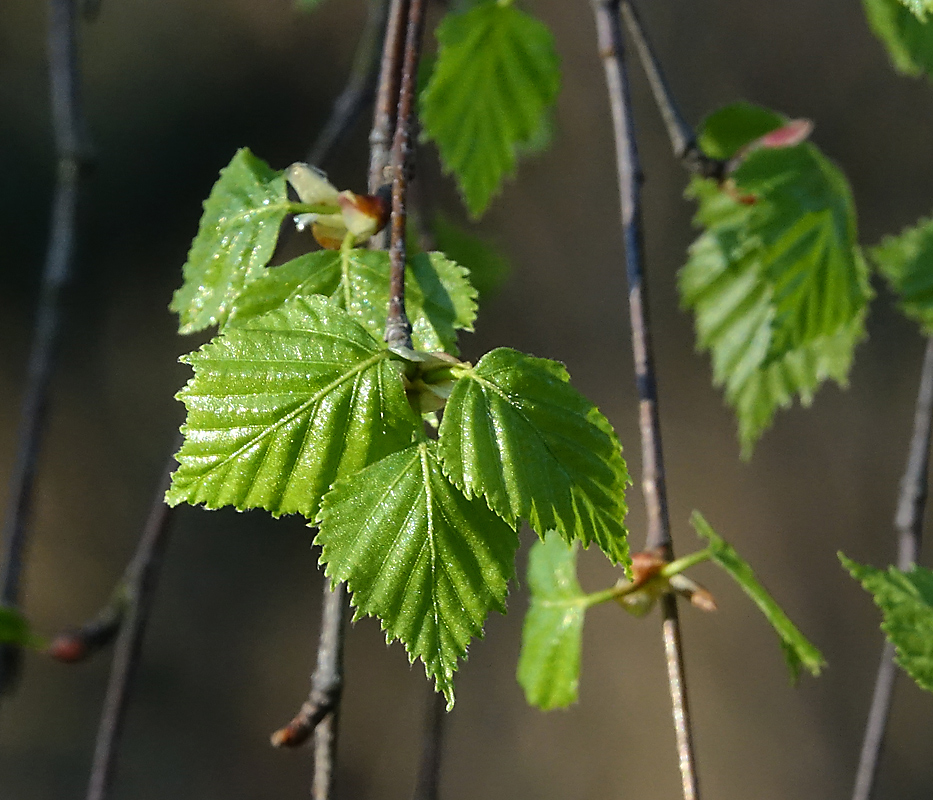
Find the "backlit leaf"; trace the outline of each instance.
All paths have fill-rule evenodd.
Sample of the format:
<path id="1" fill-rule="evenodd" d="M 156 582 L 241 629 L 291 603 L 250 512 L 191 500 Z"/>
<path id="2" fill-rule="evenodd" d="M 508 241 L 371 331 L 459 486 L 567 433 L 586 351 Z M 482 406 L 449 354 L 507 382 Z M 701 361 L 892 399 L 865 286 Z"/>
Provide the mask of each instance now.
<path id="1" fill-rule="evenodd" d="M 378 616 L 389 640 L 400 639 L 413 660 L 419 657 L 452 708 L 454 701 L 453 677 L 459 660 L 466 657 L 469 640 L 481 634 L 486 617 L 492 608 L 504 613 L 508 582 L 514 574 L 514 559 L 518 544 L 517 534 L 478 498 L 468 499 L 446 478 L 436 457 L 434 443 L 425 441 L 393 454 L 337 484 L 324 498 L 316 544 L 322 545 L 322 561 L 330 578 L 348 583 L 357 613 Z"/>
<path id="2" fill-rule="evenodd" d="M 923 75 L 933 76 L 933 19 L 916 13 L 907 7 L 907 3 L 911 2 L 918 8 L 925 4 L 929 10 L 928 0 L 863 0 L 863 5 L 871 28 L 885 46 L 895 68 L 902 73 L 915 77 Z"/>
<path id="3" fill-rule="evenodd" d="M 919 221 L 916 226 L 906 229 L 898 236 L 885 238 L 880 245 L 870 250 L 870 255 L 893 289 L 901 298 L 901 308 L 907 316 L 918 321 L 927 335 L 933 335 L 933 218 Z"/>

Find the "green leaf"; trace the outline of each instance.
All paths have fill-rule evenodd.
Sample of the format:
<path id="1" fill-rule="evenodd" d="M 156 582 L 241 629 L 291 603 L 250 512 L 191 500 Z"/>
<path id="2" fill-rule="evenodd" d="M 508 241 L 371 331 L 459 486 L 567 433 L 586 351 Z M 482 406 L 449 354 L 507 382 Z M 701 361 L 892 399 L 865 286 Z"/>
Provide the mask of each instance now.
<path id="1" fill-rule="evenodd" d="M 439 48 L 438 59 L 428 87 L 421 98 L 421 116 L 426 136 L 437 144 L 445 170 L 454 173 L 471 215 L 477 218 L 486 210 L 504 178 L 514 174 L 517 147 L 533 140 L 559 91 L 560 69 L 552 35 L 545 25 L 509 4 L 485 2 L 464 13 L 448 14 L 437 29 Z"/>
<path id="2" fill-rule="evenodd" d="M 38 649 L 44 648 L 47 644 L 43 638 L 38 636 L 33 633 L 29 624 L 21 612 L 14 608 L 0 605 L 0 642 L 11 644 L 22 647 L 28 647 Z"/>
<path id="3" fill-rule="evenodd" d="M 921 21 L 925 21 L 928 13 L 933 12 L 933 0 L 899 0 L 907 8 Z"/>
<path id="4" fill-rule="evenodd" d="M 881 627 L 888 639 L 895 647 L 897 663 L 908 673 L 921 688 L 933 692 L 933 571 L 915 565 L 908 573 L 893 567 L 883 570 L 853 562 L 839 552 L 841 563 L 872 597 L 884 616 Z"/>
<path id="5" fill-rule="evenodd" d="M 432 442 L 424 441 L 389 456 L 345 480 L 339 481 L 324 499 L 316 543 L 321 545 L 327 575 L 335 581 L 347 581 L 358 616 L 365 614 L 379 617 L 388 640 L 401 639 L 411 659 L 420 658 L 451 708 L 454 702 L 453 675 L 473 636 L 481 636 L 485 620 L 492 607 L 504 613 L 508 582 L 513 576 L 518 540 L 516 534 L 479 499 L 468 499 L 444 476 Z"/>
<path id="6" fill-rule="evenodd" d="M 258 277 L 273 255 L 280 226 L 290 207 L 283 173 L 274 171 L 265 163 L 243 147 L 222 171 L 205 204 L 200 225 L 184 266 L 184 284 L 175 293 L 170 306 L 179 316 L 181 333 L 190 333 L 224 323 L 236 298 L 247 284 Z"/>
<path id="7" fill-rule="evenodd" d="M 409 445 L 419 424 L 406 399 L 400 364 L 354 319 L 322 297 L 295 298 L 277 309 L 226 332 L 182 360 L 194 367 L 194 376 L 178 396 L 188 407 L 184 445 L 176 457 L 180 464 L 166 497 L 169 505 L 204 503 L 206 507 L 264 508 L 276 515 L 297 512 L 313 519 L 321 498 L 337 478 L 354 473 L 391 452 Z"/>
<path id="8" fill-rule="evenodd" d="M 898 0 L 862 0 L 871 29 L 885 46 L 895 68 L 902 73 L 915 77 L 923 75 L 933 76 L 933 23 L 916 14 Z"/>
<path id="9" fill-rule="evenodd" d="M 784 117 L 772 111 L 744 102 L 739 102 L 715 111 L 703 121 L 697 140 L 702 152 L 709 157 L 725 161 L 731 158 L 743 147 L 768 133 L 781 127 L 786 121 Z"/>
<path id="10" fill-rule="evenodd" d="M 269 270 L 246 289 L 237 300 L 230 324 L 237 325 L 277 307 L 290 298 L 314 294 L 326 295 L 339 306 L 347 310 L 378 340 L 383 337 L 389 297 L 390 256 L 387 252 L 356 248 L 343 250 L 324 250 L 305 255 Z M 456 354 L 456 329 L 472 331 L 476 312 L 476 291 L 470 283 L 467 270 L 445 257 L 443 253 L 419 253 L 411 258 L 406 269 L 406 309 L 412 325 L 413 342 L 417 349 L 432 351 L 444 350 Z"/>
<path id="11" fill-rule="evenodd" d="M 691 523 L 700 537 L 707 541 L 711 558 L 731 576 L 758 607 L 780 638 L 783 652 L 793 681 L 798 679 L 801 668 L 807 669 L 812 675 L 817 676 L 826 663 L 820 651 L 804 637 L 758 580 L 751 568 L 736 552 L 733 547 L 723 540 L 711 527 L 699 512 L 694 511 L 691 517 Z"/>
<path id="12" fill-rule="evenodd" d="M 498 291 L 508 278 L 511 270 L 509 263 L 497 250 L 471 232 L 456 225 L 444 215 L 437 215 L 433 221 L 433 232 L 438 248 L 454 261 L 469 270 L 470 281 L 477 291 L 481 301 Z"/>
<path id="13" fill-rule="evenodd" d="M 524 690 L 528 703 L 545 710 L 569 706 L 577 700 L 586 598 L 576 578 L 576 543 L 568 546 L 555 532 L 549 532 L 543 541 L 535 542 L 529 555 L 528 580 L 531 596 L 531 604 L 524 621 L 521 652 L 517 672 L 518 681 Z"/>
<path id="14" fill-rule="evenodd" d="M 569 377 L 561 364 L 500 347 L 484 356 L 475 367 L 453 370 L 458 379 L 447 402 L 439 433 L 439 449 L 446 474 L 469 496 L 484 495 L 491 508 L 514 527 L 522 516 L 540 536 L 554 528 L 568 542 L 578 538 L 587 546 L 594 540 L 613 562 L 628 564 L 624 492 L 629 480 L 620 445 L 609 423 L 596 407 L 569 385 Z"/>
<path id="15" fill-rule="evenodd" d="M 847 182 L 837 168 L 808 143 L 791 148 L 754 150 L 733 174 L 734 186 L 700 178 L 693 179 L 687 194 L 700 202 L 696 222 L 706 229 L 691 247 L 688 262 L 679 275 L 682 303 L 695 312 L 698 346 L 711 352 L 715 383 L 725 387 L 727 400 L 737 412 L 743 453 L 746 457 L 779 408 L 788 406 L 796 395 L 807 405 L 820 384 L 829 377 L 845 385 L 856 344 L 864 337 L 864 316 L 870 296 L 867 268 L 857 244 L 855 212 Z M 738 142 L 722 139 L 722 147 L 728 150 Z M 746 127 L 745 137 L 759 133 Z"/>
<path id="16" fill-rule="evenodd" d="M 870 255 L 881 273 L 886 277 L 892 288 L 901 298 L 901 308 L 907 316 L 919 322 L 926 335 L 933 335 L 933 219 L 920 220 L 916 226 L 906 229 L 898 237 L 886 237 L 880 245 L 870 250 Z"/>

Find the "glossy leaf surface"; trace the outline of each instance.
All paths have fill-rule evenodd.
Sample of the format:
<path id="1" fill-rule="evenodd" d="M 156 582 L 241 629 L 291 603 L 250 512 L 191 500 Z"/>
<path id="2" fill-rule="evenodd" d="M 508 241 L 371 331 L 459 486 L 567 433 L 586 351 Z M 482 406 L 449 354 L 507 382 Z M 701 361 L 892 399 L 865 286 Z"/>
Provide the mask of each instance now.
<path id="1" fill-rule="evenodd" d="M 491 608 L 504 613 L 508 582 L 514 574 L 514 559 L 518 544 L 517 534 L 478 498 L 468 499 L 444 476 L 432 442 L 422 442 L 387 457 L 347 479 L 339 481 L 324 499 L 316 542 L 322 546 L 322 561 L 330 578 L 347 582 L 357 613 L 378 616 L 389 640 L 401 639 L 411 659 L 420 658 L 451 708 L 454 701 L 453 676 L 460 659 L 465 658 L 470 639 L 481 635 L 484 622 Z"/>
<path id="2" fill-rule="evenodd" d="M 620 445 L 609 423 L 596 407 L 569 385 L 569 377 L 561 364 L 500 347 L 484 356 L 474 368 L 461 370 L 446 407 L 440 429 L 439 449 L 447 475 L 469 496 L 484 495 L 491 508 L 514 526 L 524 517 L 541 537 L 553 528 L 568 542 L 578 538 L 585 546 L 594 540 L 613 562 L 628 564 L 624 492 L 629 480 Z"/>
<path id="3" fill-rule="evenodd" d="M 474 217 L 483 214 L 504 179 L 514 173 L 517 147 L 537 136 L 547 111 L 556 98 L 560 82 L 560 69 L 552 35 L 545 25 L 511 5 L 489 1 L 481 3 L 465 13 L 448 14 L 436 31 L 440 49 L 432 76 L 421 99 L 421 116 L 426 136 L 437 144 L 445 170 L 455 175 L 469 211 Z"/>
<path id="4" fill-rule="evenodd" d="M 535 542 L 529 555 L 528 583 L 531 594 L 531 604 L 524 621 L 521 653 L 516 677 L 524 690 L 528 703 L 546 710 L 568 706 L 577 701 L 586 599 L 576 577 L 576 543 L 568 546 L 559 535 L 550 531 L 543 541 Z"/>
<path id="5" fill-rule="evenodd" d="M 780 638 L 782 649 L 793 681 L 797 680 L 802 668 L 817 676 L 825 665 L 825 660 L 820 651 L 805 638 L 759 581 L 746 561 L 714 531 L 700 513 L 695 511 L 691 518 L 691 523 L 700 537 L 706 540 L 713 560 L 730 575 L 760 610 Z"/>
<path id="6" fill-rule="evenodd" d="M 282 173 L 273 171 L 266 163 L 243 147 L 222 172 L 205 203 L 200 225 L 184 266 L 184 284 L 175 292 L 170 308 L 179 314 L 180 333 L 192 333 L 225 322 L 237 297 L 247 284 L 258 277 L 273 255 L 281 224 L 289 209 L 285 179 Z"/>
<path id="7" fill-rule="evenodd" d="M 297 298 L 241 327 L 231 328 L 183 360 L 193 366 L 195 375 L 178 395 L 188 408 L 184 441 L 166 500 L 172 505 L 184 502 L 215 508 L 231 505 L 239 509 L 263 508 L 276 515 L 296 512 L 313 518 L 322 496 L 339 476 L 350 475 L 391 452 L 409 445 L 418 423 L 406 400 L 400 368 L 381 344 L 344 311 L 321 297 Z"/>
<path id="8" fill-rule="evenodd" d="M 871 257 L 901 300 L 901 308 L 907 316 L 919 322 L 925 334 L 933 336 L 933 219 L 922 220 L 915 226 L 907 229 L 897 236 L 885 238 L 880 245 L 870 251 Z"/>

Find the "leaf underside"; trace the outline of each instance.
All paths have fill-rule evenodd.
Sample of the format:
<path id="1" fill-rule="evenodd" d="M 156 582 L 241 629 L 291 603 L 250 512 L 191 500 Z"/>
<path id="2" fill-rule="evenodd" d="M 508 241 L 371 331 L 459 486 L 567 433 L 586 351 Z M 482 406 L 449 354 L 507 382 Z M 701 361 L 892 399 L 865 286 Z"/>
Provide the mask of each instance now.
<path id="1" fill-rule="evenodd" d="M 925 75 L 933 77 L 933 21 L 915 13 L 899 0 L 863 0 L 863 4 L 870 26 L 875 34 L 885 46 L 895 68 L 902 73 L 914 77 Z"/>
<path id="2" fill-rule="evenodd" d="M 439 449 L 447 475 L 469 496 L 483 495 L 492 509 L 514 526 L 523 517 L 540 536 L 553 528 L 568 542 L 578 538 L 586 547 L 594 540 L 613 562 L 628 565 L 624 493 L 629 479 L 619 442 L 607 420 L 596 407 L 569 385 L 566 370 L 558 363 L 501 348 L 490 352 L 458 379 L 447 403 L 440 429 Z"/>
<path id="3" fill-rule="evenodd" d="M 296 512 L 313 519 L 321 498 L 337 478 L 354 473 L 391 452 L 407 446 L 419 424 L 406 400 L 400 368 L 381 344 L 345 312 L 323 298 L 315 296 L 291 300 L 276 310 L 227 331 L 184 359 L 194 368 L 194 376 L 178 395 L 188 409 L 184 444 L 176 457 L 180 464 L 165 499 L 172 505 L 184 502 L 217 508 L 230 504 L 238 509 L 263 508 L 276 515 Z"/>
<path id="4" fill-rule="evenodd" d="M 504 613 L 508 582 L 514 574 L 514 559 L 518 544 L 517 534 L 480 499 L 468 499 L 444 476 L 432 442 L 421 442 L 384 458 L 350 478 L 339 481 L 324 498 L 316 542 L 322 546 L 322 561 L 331 580 L 347 582 L 357 613 L 378 616 L 389 640 L 400 639 L 412 660 L 420 658 L 451 708 L 454 701 L 453 675 L 472 638 L 481 635 L 485 619 L 492 608 Z"/>
<path id="5" fill-rule="evenodd" d="M 925 335 L 933 335 L 933 219 L 924 219 L 915 226 L 907 229 L 897 236 L 885 238 L 880 245 L 870 250 L 870 256 L 901 300 L 901 308 L 905 315 L 919 322 Z"/>
<path id="6" fill-rule="evenodd" d="M 839 557 L 843 565 L 850 573 L 873 597 L 883 616 L 881 627 L 888 639 L 895 647 L 897 663 L 908 673 L 921 688 L 933 692 L 933 571 L 916 565 L 908 572 L 893 567 L 883 570 L 853 562 L 840 553 Z"/>
<path id="7" fill-rule="evenodd" d="M 510 5 L 485 1 L 465 13 L 449 14 L 437 29 L 439 52 L 432 76 L 421 99 L 421 117 L 426 136 L 437 144 L 445 171 L 454 173 L 470 213 L 475 217 L 483 214 L 504 178 L 514 173 L 517 147 L 532 140 L 539 132 L 549 106 L 555 101 L 560 83 L 560 69 L 552 34 L 542 23 Z"/>
<path id="8" fill-rule="evenodd" d="M 854 207 L 845 177 L 810 143 L 788 148 L 752 151 L 733 175 L 734 189 L 719 186 L 713 181 L 694 177 L 687 194 L 700 202 L 696 220 L 705 230 L 691 247 L 688 261 L 678 277 L 683 304 L 694 311 L 699 349 L 711 352 L 715 384 L 724 386 L 727 401 L 736 411 L 744 456 L 771 423 L 777 408 L 789 406 L 796 395 L 806 405 L 822 382 L 830 378 L 845 385 L 856 345 L 864 336 L 864 318 L 870 293 L 866 266 L 857 245 Z M 723 149 L 735 148 L 735 140 L 723 141 Z M 747 136 L 761 132 L 746 125 Z"/>
<path id="9" fill-rule="evenodd" d="M 237 297 L 247 284 L 259 277 L 274 253 L 280 226 L 289 209 L 285 178 L 243 147 L 222 171 L 205 204 L 198 231 L 183 269 L 184 283 L 174 294 L 170 308 L 179 314 L 179 331 L 185 334 L 224 324 Z"/>
<path id="10" fill-rule="evenodd" d="M 528 582 L 531 595 L 531 604 L 524 621 L 521 652 L 516 676 L 524 690 L 528 703 L 545 710 L 568 706 L 577 701 L 585 610 L 585 596 L 576 577 L 576 543 L 568 546 L 559 535 L 550 531 L 542 541 L 535 542 L 529 555 Z"/>
<path id="11" fill-rule="evenodd" d="M 748 563 L 726 542 L 715 532 L 699 512 L 694 511 L 690 521 L 700 537 L 706 540 L 713 560 L 729 574 L 758 607 L 780 638 L 782 648 L 793 682 L 797 681 L 802 667 L 816 677 L 825 665 L 825 660 L 819 650 L 804 637 L 758 580 Z"/>

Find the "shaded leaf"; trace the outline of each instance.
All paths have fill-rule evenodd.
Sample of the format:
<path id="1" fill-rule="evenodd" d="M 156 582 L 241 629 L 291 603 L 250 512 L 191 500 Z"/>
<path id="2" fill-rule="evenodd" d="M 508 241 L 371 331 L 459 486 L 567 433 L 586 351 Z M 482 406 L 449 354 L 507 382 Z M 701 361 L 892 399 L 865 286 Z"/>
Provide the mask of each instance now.
<path id="1" fill-rule="evenodd" d="M 567 706 L 577 701 L 586 599 L 576 577 L 576 543 L 568 546 L 559 535 L 550 531 L 542 541 L 535 542 L 529 555 L 528 580 L 531 596 L 531 604 L 524 621 L 521 652 L 517 672 L 518 681 L 524 690 L 528 703 L 546 710 Z"/>
<path id="2" fill-rule="evenodd" d="M 46 646 L 45 640 L 33 633 L 29 624 L 21 612 L 14 608 L 0 605 L 0 642 L 25 647 L 40 649 Z"/>
<path id="3" fill-rule="evenodd" d="M 366 614 L 380 618 L 388 640 L 400 639 L 413 660 L 419 657 L 452 708 L 454 701 L 453 675 L 472 637 L 481 635 L 484 622 L 491 608 L 504 613 L 508 581 L 513 577 L 517 535 L 479 499 L 468 499 L 446 478 L 436 457 L 434 443 L 425 441 L 389 456 L 347 479 L 339 481 L 324 498 L 316 543 L 320 545 L 327 575 L 335 581 L 347 581 L 358 616 Z"/>
<path id="4" fill-rule="evenodd" d="M 502 180 L 514 173 L 517 147 L 531 142 L 542 126 L 545 113 L 556 97 L 560 82 L 560 69 L 552 34 L 542 23 L 510 5 L 484 1 L 465 13 L 448 14 L 436 31 L 440 49 L 433 73 L 421 100 L 421 116 L 426 136 L 436 142 L 445 170 L 454 173 L 471 215 L 481 216 L 500 187 Z"/>
<path id="5" fill-rule="evenodd" d="M 475 367 L 453 370 L 458 379 L 449 398 L 440 427 L 439 451 L 447 474 L 470 497 L 481 494 L 498 514 L 515 527 L 520 517 L 528 519 L 532 528 L 542 536 L 553 528 L 568 542 L 578 538 L 586 547 L 594 540 L 613 562 L 628 564 L 628 551 L 624 521 L 626 510 L 624 492 L 629 479 L 619 442 L 607 420 L 596 407 L 569 385 L 569 377 L 561 364 L 500 347 L 484 356 Z"/>
<path id="6" fill-rule="evenodd" d="M 489 244 L 470 231 L 460 227 L 443 215 L 437 215 L 434 219 L 432 227 L 437 246 L 444 254 L 469 270 L 470 281 L 477 291 L 481 300 L 495 293 L 508 279 L 511 269 L 508 260 Z"/>
<path id="7" fill-rule="evenodd" d="M 928 19 L 924 20 L 907 8 L 905 4 L 899 0 L 863 0 L 863 5 L 871 28 L 885 46 L 895 68 L 902 73 L 915 77 L 923 75 L 933 76 L 933 23 Z"/>
<path id="8" fill-rule="evenodd" d="M 305 255 L 269 270 L 246 289 L 237 300 L 230 324 L 237 325 L 277 307 L 290 298 L 314 294 L 326 295 L 339 306 L 347 310 L 378 340 L 383 337 L 389 297 L 390 256 L 387 252 L 356 248 L 337 251 L 321 251 Z M 476 291 L 470 283 L 467 270 L 447 258 L 441 253 L 418 253 L 411 258 L 406 269 L 406 307 L 412 326 L 413 343 L 417 349 L 432 351 L 444 350 L 456 354 L 456 329 L 472 331 L 476 312 Z"/>
<path id="9" fill-rule="evenodd" d="M 758 580 L 751 568 L 736 552 L 733 547 L 723 540 L 710 526 L 699 512 L 694 511 L 691 517 L 691 523 L 700 537 L 706 540 L 712 559 L 730 575 L 758 607 L 780 638 L 783 652 L 793 681 L 798 679 L 801 668 L 808 670 L 812 675 L 817 676 L 826 662 L 819 650 L 804 637 Z"/>
<path id="10" fill-rule="evenodd" d="M 880 627 L 895 647 L 897 663 L 908 673 L 921 688 L 933 692 L 933 570 L 917 566 L 906 572 L 893 567 L 883 570 L 855 562 L 838 553 L 842 564 L 872 597 L 884 616 Z"/>
<path id="11" fill-rule="evenodd" d="M 881 273 L 886 277 L 892 288 L 901 298 L 901 308 L 907 316 L 919 322 L 926 335 L 933 335 L 933 219 L 926 219 L 918 222 L 916 226 L 906 229 L 897 237 L 886 237 L 881 244 L 869 252 Z"/>
<path id="12" fill-rule="evenodd" d="M 225 322 L 235 299 L 247 284 L 258 277 L 274 253 L 280 226 L 290 207 L 283 173 L 275 171 L 244 147 L 222 171 L 206 201 L 198 232 L 193 242 L 183 271 L 184 283 L 174 294 L 170 308 L 179 314 L 179 332 L 192 333 Z"/>
<path id="13" fill-rule="evenodd" d="M 182 360 L 194 367 L 194 376 L 178 396 L 188 408 L 184 444 L 176 457 L 180 464 L 166 498 L 170 505 L 186 502 L 213 508 L 231 505 L 239 509 L 263 508 L 276 515 L 296 512 L 313 518 L 322 496 L 337 478 L 354 473 L 391 452 L 409 445 L 419 424 L 406 399 L 400 368 L 385 348 L 344 311 L 320 297 L 292 299 L 278 309 L 231 329 Z"/>

